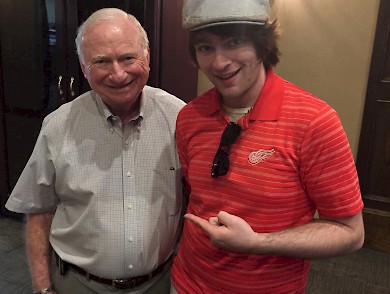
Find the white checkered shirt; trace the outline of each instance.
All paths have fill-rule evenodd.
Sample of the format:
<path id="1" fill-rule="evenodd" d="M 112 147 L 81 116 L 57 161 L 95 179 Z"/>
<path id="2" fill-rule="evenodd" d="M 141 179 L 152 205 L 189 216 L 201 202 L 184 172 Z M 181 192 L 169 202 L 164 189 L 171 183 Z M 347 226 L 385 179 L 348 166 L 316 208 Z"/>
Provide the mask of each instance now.
<path id="1" fill-rule="evenodd" d="M 36 213 L 56 210 L 51 230 L 50 240 L 53 247 L 61 258 L 82 268 L 92 274 L 110 279 L 135 277 L 149 273 L 172 254 L 179 237 L 179 223 L 182 207 L 181 182 L 181 170 L 175 143 L 175 124 L 178 111 L 184 106 L 184 102 L 162 90 L 146 86 L 142 92 L 140 114 L 136 117 L 122 130 L 119 118 L 112 115 L 99 96 L 91 91 L 64 105 L 46 117 L 32 154 L 7 203 L 6 207 L 10 210 L 22 213 Z"/>

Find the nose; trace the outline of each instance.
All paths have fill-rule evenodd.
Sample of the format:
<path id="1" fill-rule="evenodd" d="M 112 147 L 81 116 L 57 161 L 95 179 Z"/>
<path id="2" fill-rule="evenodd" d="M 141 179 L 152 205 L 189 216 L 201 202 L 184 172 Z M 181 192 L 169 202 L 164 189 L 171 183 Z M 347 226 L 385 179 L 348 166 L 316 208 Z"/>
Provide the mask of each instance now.
<path id="1" fill-rule="evenodd" d="M 230 65 L 231 61 L 229 57 L 227 55 L 225 51 L 217 49 L 214 54 L 212 62 L 212 66 L 215 70 L 219 70 L 219 71 L 223 70 Z"/>
<path id="2" fill-rule="evenodd" d="M 126 71 L 122 68 L 121 64 L 116 61 L 115 60 L 112 64 L 112 66 L 110 76 L 111 79 L 116 82 L 121 82 L 126 79 L 127 75 Z"/>

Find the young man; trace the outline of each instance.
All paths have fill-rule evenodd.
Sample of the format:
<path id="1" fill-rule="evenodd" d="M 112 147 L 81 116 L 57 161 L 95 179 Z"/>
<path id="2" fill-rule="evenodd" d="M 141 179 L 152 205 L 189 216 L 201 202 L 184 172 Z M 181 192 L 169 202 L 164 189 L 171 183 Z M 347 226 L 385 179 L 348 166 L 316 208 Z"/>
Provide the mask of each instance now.
<path id="1" fill-rule="evenodd" d="M 268 22 L 269 3 L 265 0 L 186 0 L 183 9 L 183 26 L 190 31 L 190 52 L 194 61 L 216 87 L 192 101 L 179 112 L 177 123 L 177 145 L 187 186 L 190 192 L 185 224 L 179 250 L 171 270 L 173 284 L 172 293 L 304 293 L 309 269 L 309 259 L 328 257 L 351 252 L 361 247 L 365 238 L 361 213 L 363 206 L 354 162 L 346 136 L 336 112 L 325 102 L 277 76 L 272 69 L 279 61 L 277 24 Z M 320 219 L 313 219 L 316 209 Z"/>
<path id="2" fill-rule="evenodd" d="M 179 236 L 182 203 L 181 186 L 181 170 L 175 142 L 175 125 L 177 114 L 185 103 L 164 91 L 146 86 L 149 74 L 149 44 L 146 33 L 138 21 L 132 16 L 119 9 L 102 9 L 92 14 L 79 29 L 76 43 L 82 70 L 92 89 L 49 115 L 45 119 L 33 153 L 7 203 L 7 209 L 27 214 L 27 250 L 35 293 L 81 294 L 98 293 L 142 293 L 157 294 L 170 292 L 169 269 Z M 51 246 L 58 266 L 53 261 L 50 269 Z"/>

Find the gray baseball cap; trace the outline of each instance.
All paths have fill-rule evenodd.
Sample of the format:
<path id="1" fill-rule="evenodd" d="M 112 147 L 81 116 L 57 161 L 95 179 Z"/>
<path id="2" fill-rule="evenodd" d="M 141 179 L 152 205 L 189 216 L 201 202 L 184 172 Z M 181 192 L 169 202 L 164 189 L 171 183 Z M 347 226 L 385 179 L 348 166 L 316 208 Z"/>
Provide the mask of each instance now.
<path id="1" fill-rule="evenodd" d="M 212 26 L 224 24 L 235 24 L 239 23 L 244 24 L 254 24 L 263 25 L 268 21 L 270 8 L 269 1 L 267 0 L 185 0 L 183 8 L 183 27 L 191 31 L 201 29 Z"/>

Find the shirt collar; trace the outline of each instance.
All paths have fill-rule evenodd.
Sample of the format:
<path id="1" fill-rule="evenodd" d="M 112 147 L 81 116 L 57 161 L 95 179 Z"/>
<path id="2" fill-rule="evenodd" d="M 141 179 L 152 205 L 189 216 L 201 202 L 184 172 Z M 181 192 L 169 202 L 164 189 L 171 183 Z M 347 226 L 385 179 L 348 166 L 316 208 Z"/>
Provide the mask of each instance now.
<path id="1" fill-rule="evenodd" d="M 206 110 L 205 110 L 207 114 L 211 115 L 216 112 L 222 109 L 220 101 L 221 101 L 221 96 L 217 89 L 216 88 L 212 88 L 205 93 L 207 97 L 207 99 L 205 102 L 208 104 Z"/>
<path id="2" fill-rule="evenodd" d="M 282 103 L 284 90 L 284 84 L 282 79 L 274 73 L 272 68 L 268 70 L 265 82 L 258 98 L 253 108 L 250 112 L 249 120 L 278 120 Z"/>
<path id="3" fill-rule="evenodd" d="M 103 119 L 110 125 L 112 124 L 112 118 L 115 117 L 111 112 L 100 96 L 97 93 L 93 92 L 93 93 L 95 97 L 98 109 L 99 112 Z M 143 89 L 141 93 L 140 102 L 140 109 L 139 114 L 132 119 L 133 120 L 142 119 L 144 116 L 144 114 L 146 106 L 146 96 Z"/>
<path id="4" fill-rule="evenodd" d="M 265 82 L 257 100 L 252 110 L 250 111 L 249 120 L 276 120 L 279 118 L 282 102 L 284 90 L 284 84 L 282 79 L 274 73 L 272 68 L 268 70 Z M 220 110 L 221 110 L 221 96 L 217 89 L 213 88 L 207 92 L 209 98 L 207 102 L 208 103 L 207 112 L 210 115 Z"/>

